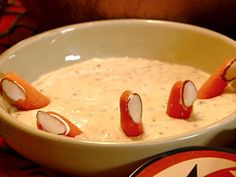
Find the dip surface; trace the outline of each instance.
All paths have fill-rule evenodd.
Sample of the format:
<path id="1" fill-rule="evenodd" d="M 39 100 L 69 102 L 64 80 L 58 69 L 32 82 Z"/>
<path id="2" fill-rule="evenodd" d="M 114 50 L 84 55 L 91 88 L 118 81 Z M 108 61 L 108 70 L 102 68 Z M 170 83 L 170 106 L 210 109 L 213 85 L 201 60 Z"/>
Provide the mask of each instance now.
<path id="1" fill-rule="evenodd" d="M 167 63 L 159 61 L 140 58 L 117 58 L 101 59 L 95 58 L 72 65 L 44 75 L 32 84 L 44 94 L 51 98 L 51 102 L 48 106 L 39 110 L 56 112 L 69 119 L 81 129 L 83 133 L 75 138 L 82 139 L 104 141 L 126 141 L 154 139 L 172 136 L 203 127 L 218 121 L 235 111 L 236 95 L 228 92 L 214 98 L 205 100 L 197 100 L 194 104 L 193 110 L 190 119 L 186 120 L 176 119 L 170 118 L 166 113 L 167 103 L 171 88 L 176 81 L 189 79 L 195 83 L 198 89 L 209 76 L 209 74 L 188 66 Z M 120 126 L 119 98 L 124 90 L 130 90 L 137 93 L 141 96 L 143 104 L 143 113 L 142 120 L 145 132 L 143 136 L 136 138 L 129 138 L 125 136 Z M 31 126 L 36 127 L 36 114 L 38 110 L 20 111 L 12 112 L 12 115 L 19 120 Z"/>

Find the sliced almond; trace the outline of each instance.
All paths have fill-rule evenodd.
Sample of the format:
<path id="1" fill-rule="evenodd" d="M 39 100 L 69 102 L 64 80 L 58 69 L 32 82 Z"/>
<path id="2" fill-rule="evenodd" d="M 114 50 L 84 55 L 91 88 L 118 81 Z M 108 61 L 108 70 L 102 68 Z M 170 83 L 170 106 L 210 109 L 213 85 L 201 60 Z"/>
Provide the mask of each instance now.
<path id="1" fill-rule="evenodd" d="M 224 72 L 224 77 L 226 81 L 231 81 L 235 79 L 236 79 L 236 59 L 232 61 L 226 68 Z"/>
<path id="2" fill-rule="evenodd" d="M 141 123 L 142 113 L 142 102 L 141 98 L 138 94 L 134 93 L 129 96 L 128 105 L 128 109 L 130 116 L 133 121 L 134 122 L 138 124 Z"/>
<path id="3" fill-rule="evenodd" d="M 186 80 L 184 84 L 182 92 L 183 94 L 183 102 L 184 106 L 188 107 L 192 106 L 195 101 L 197 98 L 197 89 L 195 85 L 192 81 L 188 80 Z"/>
<path id="4" fill-rule="evenodd" d="M 13 101 L 16 101 L 21 99 L 24 100 L 26 99 L 26 96 L 24 88 L 22 87 L 18 84 L 17 83 L 7 79 L 3 79 L 1 83 L 2 85 L 2 89 L 4 93 L 5 93 L 7 97 Z"/>
<path id="5" fill-rule="evenodd" d="M 55 115 L 51 115 L 46 112 L 40 111 L 38 111 L 37 114 L 37 122 L 39 123 L 43 130 L 47 131 L 48 132 L 60 135 L 66 135 L 70 132 L 70 128 L 68 124 L 61 118 L 60 117 Z"/>

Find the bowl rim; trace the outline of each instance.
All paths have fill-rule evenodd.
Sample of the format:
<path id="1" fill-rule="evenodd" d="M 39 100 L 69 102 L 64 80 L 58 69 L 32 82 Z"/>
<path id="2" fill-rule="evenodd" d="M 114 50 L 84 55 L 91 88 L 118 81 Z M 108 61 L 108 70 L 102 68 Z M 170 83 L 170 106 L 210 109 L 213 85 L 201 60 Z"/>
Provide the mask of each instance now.
<path id="1" fill-rule="evenodd" d="M 196 136 L 202 136 L 216 128 L 230 123 L 232 119 L 235 119 L 236 115 L 236 111 L 222 119 L 216 122 L 209 125 L 192 130 L 192 131 L 179 134 L 168 137 L 162 137 L 164 138 L 146 140 L 130 141 L 99 141 L 80 139 L 65 137 L 52 134 L 42 131 L 30 126 L 23 123 L 15 119 L 7 113 L 2 109 L 0 109 L 0 122 L 3 123 L 8 124 L 14 128 L 37 137 L 54 141 L 59 141 L 65 143 L 75 144 L 80 145 L 86 144 L 92 146 L 125 146 L 127 147 L 141 145 L 143 146 L 147 145 L 151 145 L 171 143 L 188 139 L 192 138 Z M 35 41 L 52 36 L 60 34 L 65 34 L 72 31 L 77 30 L 100 26 L 125 24 L 130 25 L 136 24 L 137 25 L 163 25 L 176 28 L 181 29 L 189 30 L 212 36 L 220 39 L 228 43 L 236 48 L 236 41 L 224 35 L 209 29 L 189 24 L 179 22 L 165 21 L 160 20 L 138 19 L 115 19 L 111 20 L 105 20 L 86 22 L 64 26 L 40 33 L 28 38 L 21 41 L 16 44 L 8 49 L 0 55 L 0 66 L 8 58 L 14 55 L 14 51 L 20 50 L 22 48 L 29 45 Z M 7 132 L 0 132 L 2 135 L 8 137 Z"/>
<path id="2" fill-rule="evenodd" d="M 233 39 L 225 35 L 210 29 L 205 28 L 203 27 L 185 23 L 172 21 L 157 20 L 143 19 L 134 19 L 130 18 L 132 19 L 111 19 L 95 21 L 83 22 L 64 26 L 56 28 L 39 33 L 27 38 L 20 41 L 9 48 L 0 55 L 0 64 L 5 60 L 1 59 L 5 57 L 5 56 L 9 56 L 9 54 L 16 50 L 20 50 L 19 49 L 31 44 L 32 43 L 36 40 L 40 40 L 40 39 L 49 37 L 55 35 L 61 34 L 65 34 L 74 30 L 90 28 L 94 26 L 115 25 L 125 24 L 130 25 L 131 23 L 133 24 L 144 25 L 162 25 L 171 27 L 175 27 L 177 29 L 189 29 L 193 31 L 203 33 L 201 34 L 206 34 L 210 36 L 214 36 L 221 39 L 222 40 L 229 43 L 233 46 L 236 46 L 236 40 Z"/>

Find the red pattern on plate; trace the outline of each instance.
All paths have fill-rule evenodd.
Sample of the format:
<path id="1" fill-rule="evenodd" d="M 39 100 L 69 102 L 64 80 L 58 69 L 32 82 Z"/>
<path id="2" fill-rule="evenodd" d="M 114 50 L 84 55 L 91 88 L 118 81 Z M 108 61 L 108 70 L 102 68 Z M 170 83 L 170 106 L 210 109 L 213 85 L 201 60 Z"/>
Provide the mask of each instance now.
<path id="1" fill-rule="evenodd" d="M 156 158 L 154 158 L 146 163 L 142 166 L 135 172 L 134 173 L 132 177 L 151 177 L 157 175 L 162 172 L 169 169 L 170 170 L 174 165 L 176 168 L 177 164 L 179 164 L 188 162 L 188 160 L 196 160 L 195 162 L 198 166 L 197 161 L 197 159 L 206 159 L 210 158 L 221 159 L 225 159 L 232 162 L 235 162 L 235 166 L 236 164 L 236 152 L 229 152 L 225 150 L 213 149 L 211 149 L 207 147 L 196 147 L 190 148 L 192 147 L 185 147 L 187 148 L 177 149 L 157 155 Z M 216 168 L 214 173 L 210 173 L 209 176 L 213 177 L 213 176 L 221 174 L 227 174 L 225 177 L 230 175 L 229 170 L 234 170 L 235 172 L 236 167 L 227 168 L 221 169 L 217 169 L 217 165 L 215 168 Z M 182 168 L 182 172 L 184 170 L 182 165 L 182 167 L 178 168 Z M 189 168 L 189 166 L 186 167 Z"/>

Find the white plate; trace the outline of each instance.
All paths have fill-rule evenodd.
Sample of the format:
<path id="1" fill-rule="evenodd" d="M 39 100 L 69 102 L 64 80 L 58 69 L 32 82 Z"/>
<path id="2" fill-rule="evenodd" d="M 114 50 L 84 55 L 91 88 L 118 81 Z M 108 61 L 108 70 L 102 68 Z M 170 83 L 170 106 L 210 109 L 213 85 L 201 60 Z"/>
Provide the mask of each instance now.
<path id="1" fill-rule="evenodd" d="M 228 149 L 217 148 L 203 147 L 185 147 L 187 148 L 182 148 L 162 153 L 156 156 L 147 162 L 135 171 L 130 177 L 175 177 L 173 176 L 190 177 L 232 177 L 236 176 L 236 151 Z"/>

